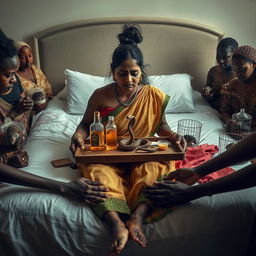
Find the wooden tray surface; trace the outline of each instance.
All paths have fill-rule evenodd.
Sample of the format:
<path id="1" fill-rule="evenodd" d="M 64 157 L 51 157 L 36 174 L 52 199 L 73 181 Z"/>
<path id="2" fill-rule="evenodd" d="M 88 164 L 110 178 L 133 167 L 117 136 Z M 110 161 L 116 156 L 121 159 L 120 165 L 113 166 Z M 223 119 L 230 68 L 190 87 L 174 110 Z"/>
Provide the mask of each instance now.
<path id="1" fill-rule="evenodd" d="M 90 145 L 87 139 L 84 151 L 77 147 L 75 154 L 76 163 L 85 163 L 89 164 L 94 163 L 103 163 L 101 164 L 110 163 L 140 162 L 159 161 L 180 160 L 184 159 L 185 151 L 181 146 L 172 145 L 168 147 L 167 151 L 146 152 L 124 151 L 116 150 L 94 151 L 90 151 Z M 149 138 L 145 138 L 151 141 L 157 141 L 162 139 L 166 139 L 166 137 L 151 137 Z"/>

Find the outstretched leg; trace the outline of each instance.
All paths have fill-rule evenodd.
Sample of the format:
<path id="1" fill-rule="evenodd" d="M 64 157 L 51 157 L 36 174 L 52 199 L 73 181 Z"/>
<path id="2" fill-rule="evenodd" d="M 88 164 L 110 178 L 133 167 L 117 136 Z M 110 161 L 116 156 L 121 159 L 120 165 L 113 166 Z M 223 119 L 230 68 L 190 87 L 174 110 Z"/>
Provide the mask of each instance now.
<path id="1" fill-rule="evenodd" d="M 103 217 L 110 226 L 112 230 L 113 234 L 113 241 L 110 250 L 110 256 L 114 256 L 119 255 L 128 240 L 129 231 L 127 229 L 125 225 L 121 219 L 120 218 L 118 213 L 109 211 L 110 212 L 106 212 Z"/>
<path id="2" fill-rule="evenodd" d="M 148 212 L 150 208 L 148 204 L 144 202 L 141 202 L 137 207 L 130 217 L 130 218 L 126 223 L 126 227 L 128 228 L 131 238 L 135 241 L 142 247 L 146 247 L 146 238 L 144 234 L 142 229 L 143 221 Z"/>

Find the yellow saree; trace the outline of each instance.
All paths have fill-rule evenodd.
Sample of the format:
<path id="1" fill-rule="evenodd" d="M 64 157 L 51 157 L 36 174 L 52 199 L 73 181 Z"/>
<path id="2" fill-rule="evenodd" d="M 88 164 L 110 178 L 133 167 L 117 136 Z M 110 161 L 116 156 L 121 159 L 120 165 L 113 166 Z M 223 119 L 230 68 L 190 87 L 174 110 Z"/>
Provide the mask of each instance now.
<path id="1" fill-rule="evenodd" d="M 94 181 L 98 181 L 111 190 L 107 193 L 111 196 L 105 200 L 105 202 L 97 204 L 94 211 L 101 217 L 106 211 L 113 211 L 128 214 L 142 201 L 146 201 L 146 200 L 141 193 L 142 188 L 147 185 L 152 185 L 158 178 L 171 172 L 175 168 L 173 160 L 169 162 L 154 162 L 108 165 L 100 164 L 80 165 L 79 167 L 83 176 Z M 120 106 L 112 111 L 108 115 L 114 116 L 117 127 L 117 133 L 119 137 L 123 137 L 128 136 L 128 123 L 126 119 L 126 115 L 133 115 L 136 119 L 136 123 L 133 128 L 135 136 L 140 137 L 148 137 L 153 135 L 158 129 L 167 104 L 170 97 L 158 89 L 150 85 L 145 85 L 141 90 L 132 104 L 127 107 Z M 105 116 L 101 119 L 106 123 L 108 116 Z"/>

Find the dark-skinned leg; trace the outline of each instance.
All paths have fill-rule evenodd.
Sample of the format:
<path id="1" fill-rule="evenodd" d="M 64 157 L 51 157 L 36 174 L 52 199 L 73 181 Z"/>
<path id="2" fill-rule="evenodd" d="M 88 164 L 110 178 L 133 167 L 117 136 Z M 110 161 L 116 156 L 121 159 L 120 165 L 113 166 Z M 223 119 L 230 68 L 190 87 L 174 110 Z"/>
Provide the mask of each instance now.
<path id="1" fill-rule="evenodd" d="M 126 227 L 128 228 L 131 238 L 135 241 L 142 247 L 146 247 L 146 238 L 143 232 L 142 227 L 144 219 L 148 213 L 150 209 L 150 206 L 145 202 L 141 202 L 136 208 L 132 214 L 129 219 L 126 223 Z"/>
<path id="2" fill-rule="evenodd" d="M 117 212 L 109 211 L 110 212 L 106 212 L 103 217 L 106 222 L 108 223 L 112 230 L 113 236 L 113 241 L 110 250 L 110 256 L 114 256 L 119 255 L 122 250 L 125 246 L 128 240 L 129 231 L 127 229 L 124 223 L 120 218 L 118 213 Z"/>

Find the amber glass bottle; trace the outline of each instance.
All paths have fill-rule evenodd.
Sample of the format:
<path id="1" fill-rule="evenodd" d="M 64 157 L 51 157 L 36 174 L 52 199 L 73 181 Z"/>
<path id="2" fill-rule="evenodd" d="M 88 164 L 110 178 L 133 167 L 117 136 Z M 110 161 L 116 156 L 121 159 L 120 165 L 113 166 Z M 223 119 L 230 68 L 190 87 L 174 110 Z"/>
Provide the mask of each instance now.
<path id="1" fill-rule="evenodd" d="M 117 127 L 114 122 L 114 118 L 113 116 L 109 116 L 108 118 L 108 122 L 106 126 L 106 133 L 105 131 L 106 137 L 106 144 L 107 150 L 112 150 L 117 149 Z"/>
<path id="2" fill-rule="evenodd" d="M 101 122 L 100 113 L 99 111 L 95 111 L 94 114 L 94 121 L 90 126 L 90 150 L 93 151 L 100 151 L 105 149 L 104 140 L 104 127 L 102 123 Z"/>

